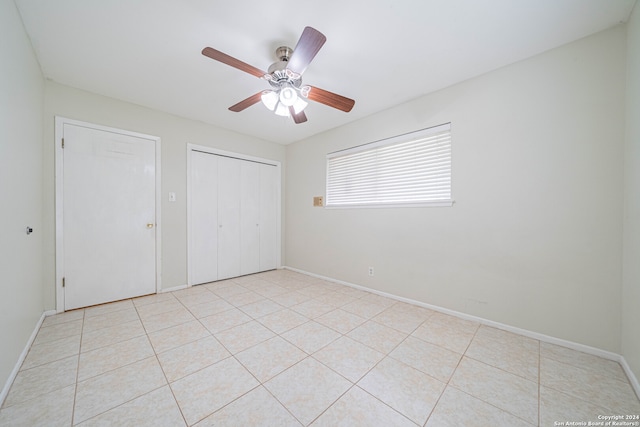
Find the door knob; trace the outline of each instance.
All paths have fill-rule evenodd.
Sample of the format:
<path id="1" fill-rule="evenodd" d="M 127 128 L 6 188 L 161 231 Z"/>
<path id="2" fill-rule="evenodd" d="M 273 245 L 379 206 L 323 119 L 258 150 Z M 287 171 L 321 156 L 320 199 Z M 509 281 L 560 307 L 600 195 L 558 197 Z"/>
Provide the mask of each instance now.
<path id="1" fill-rule="evenodd" d="M 150 229 L 154 227 L 154 224 L 152 223 L 147 223 L 146 226 L 149 230 Z"/>

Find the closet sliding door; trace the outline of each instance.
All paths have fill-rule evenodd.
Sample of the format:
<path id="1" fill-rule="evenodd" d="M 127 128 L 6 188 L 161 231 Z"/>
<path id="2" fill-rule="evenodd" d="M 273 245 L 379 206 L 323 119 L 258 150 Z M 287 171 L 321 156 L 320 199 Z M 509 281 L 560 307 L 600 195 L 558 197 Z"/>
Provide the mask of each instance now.
<path id="1" fill-rule="evenodd" d="M 190 178 L 190 207 L 189 258 L 191 269 L 190 279 L 192 283 L 204 283 L 218 280 L 218 255 L 217 251 L 218 243 L 218 162 L 219 156 L 213 156 L 209 154 L 196 151 L 191 151 L 190 156 L 191 173 Z"/>
<path id="2" fill-rule="evenodd" d="M 205 283 L 278 268 L 279 198 L 280 170 L 278 165 L 190 149 L 189 207 L 189 284 Z"/>
<path id="3" fill-rule="evenodd" d="M 252 274 L 260 271 L 260 240 L 261 236 L 260 223 L 260 166 L 258 163 L 246 161 L 239 161 L 241 167 L 240 186 L 242 190 L 240 193 L 241 201 L 241 212 L 240 219 L 241 223 L 240 232 L 240 275 Z"/>
<path id="4" fill-rule="evenodd" d="M 279 252 L 278 243 L 278 226 L 279 218 L 277 214 L 279 202 L 279 188 L 280 182 L 279 169 L 272 165 L 260 164 L 260 246 L 259 271 L 265 271 L 278 268 L 278 260 L 277 256 Z"/>
<path id="5" fill-rule="evenodd" d="M 218 224 L 218 246 L 217 250 L 218 260 L 218 280 L 240 276 L 240 258 L 241 204 L 241 188 L 240 183 L 241 169 L 240 160 L 219 156 L 218 163 L 218 214 L 217 218 Z"/>

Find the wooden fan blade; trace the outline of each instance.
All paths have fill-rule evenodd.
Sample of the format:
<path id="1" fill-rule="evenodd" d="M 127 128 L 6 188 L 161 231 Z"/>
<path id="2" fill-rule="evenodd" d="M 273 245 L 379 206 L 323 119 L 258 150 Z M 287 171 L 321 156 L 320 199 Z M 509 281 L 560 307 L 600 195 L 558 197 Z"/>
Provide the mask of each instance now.
<path id="1" fill-rule="evenodd" d="M 261 91 L 245 99 L 230 107 L 229 106 L 229 110 L 236 112 L 240 112 L 249 107 L 261 101 L 261 96 L 263 92 Z"/>
<path id="2" fill-rule="evenodd" d="M 301 36 L 287 64 L 287 68 L 301 75 L 303 74 L 307 67 L 316 55 L 326 41 L 326 37 L 322 33 L 311 27 L 305 27 Z"/>
<path id="3" fill-rule="evenodd" d="M 264 77 L 267 73 L 261 70 L 246 63 L 217 50 L 210 47 L 205 47 L 202 51 L 203 55 L 215 60 L 223 63 L 240 70 L 260 78 Z"/>
<path id="4" fill-rule="evenodd" d="M 311 87 L 307 98 L 314 101 L 318 102 L 345 112 L 349 112 L 354 107 L 355 101 L 337 94 L 312 86 Z"/>
<path id="5" fill-rule="evenodd" d="M 305 111 L 301 111 L 297 114 L 295 114 L 295 111 L 292 105 L 291 107 L 290 105 L 289 110 L 290 114 L 296 124 L 300 124 L 306 122 L 307 118 L 304 112 Z"/>

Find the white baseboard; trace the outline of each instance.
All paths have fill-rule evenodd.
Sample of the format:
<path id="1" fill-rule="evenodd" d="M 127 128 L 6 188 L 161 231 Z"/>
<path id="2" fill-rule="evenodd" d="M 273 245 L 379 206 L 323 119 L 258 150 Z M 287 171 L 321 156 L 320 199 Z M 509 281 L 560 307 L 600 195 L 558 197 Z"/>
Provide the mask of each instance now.
<path id="1" fill-rule="evenodd" d="M 3 404 L 9 392 L 10 388 L 14 381 L 18 373 L 41 326 L 45 318 L 45 317 L 56 314 L 56 310 L 50 310 L 42 313 L 42 314 L 36 325 L 11 373 L 8 378 L 0 394 L 0 408 Z"/>
<path id="2" fill-rule="evenodd" d="M 630 383 L 639 399 L 640 397 L 640 384 L 638 380 L 623 356 L 619 354 L 597 348 L 574 342 L 527 330 L 460 312 L 448 309 L 403 297 L 398 296 L 359 285 L 324 276 L 291 267 L 285 266 L 284 269 L 296 272 L 328 281 L 340 284 L 379 295 L 426 308 L 463 319 L 477 322 L 481 324 L 521 335 L 544 342 L 561 346 L 610 360 L 616 361 L 620 364 L 628 378 Z"/>

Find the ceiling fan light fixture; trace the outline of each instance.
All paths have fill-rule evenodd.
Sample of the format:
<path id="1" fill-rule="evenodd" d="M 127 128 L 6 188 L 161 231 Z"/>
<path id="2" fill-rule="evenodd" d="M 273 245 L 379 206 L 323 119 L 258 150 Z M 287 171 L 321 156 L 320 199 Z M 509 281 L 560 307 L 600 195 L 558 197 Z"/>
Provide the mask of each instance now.
<path id="1" fill-rule="evenodd" d="M 295 89 L 289 85 L 283 85 L 280 90 L 279 98 L 280 102 L 286 106 L 286 107 L 293 106 L 298 99 L 298 96 Z"/>
<path id="2" fill-rule="evenodd" d="M 306 122 L 307 118 L 303 111 L 308 105 L 305 98 L 348 113 L 353 108 L 355 101 L 346 97 L 312 86 L 302 85 L 302 75 L 327 39 L 322 33 L 311 27 L 305 27 L 294 49 L 284 46 L 277 48 L 276 55 L 278 60 L 269 67 L 267 72 L 246 63 L 225 53 L 210 47 L 205 47 L 202 51 L 203 55 L 244 72 L 265 80 L 270 84 L 272 90 L 258 92 L 230 107 L 230 111 L 239 112 L 261 101 L 271 111 L 280 116 L 293 117 L 294 122 L 298 124 Z"/>
<path id="3" fill-rule="evenodd" d="M 261 98 L 262 103 L 271 111 L 274 111 L 279 100 L 279 96 L 277 95 L 279 94 L 274 91 L 270 90 L 266 91 L 263 91 Z"/>
<path id="4" fill-rule="evenodd" d="M 283 102 L 278 102 L 277 106 L 275 110 L 275 114 L 281 116 L 286 117 L 290 117 L 289 108 L 282 103 Z"/>
<path id="5" fill-rule="evenodd" d="M 299 96 L 295 102 L 294 101 L 293 107 L 295 114 L 298 114 L 304 110 L 308 104 L 306 101 L 305 101 L 300 97 Z"/>

